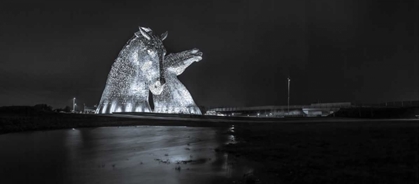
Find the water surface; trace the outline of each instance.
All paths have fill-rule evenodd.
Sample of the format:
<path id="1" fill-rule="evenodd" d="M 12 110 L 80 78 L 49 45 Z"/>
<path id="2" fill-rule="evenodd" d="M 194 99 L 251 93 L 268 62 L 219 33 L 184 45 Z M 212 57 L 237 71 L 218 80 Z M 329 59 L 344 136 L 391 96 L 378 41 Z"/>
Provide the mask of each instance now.
<path id="1" fill-rule="evenodd" d="M 247 166 L 230 162 L 227 154 L 215 152 L 215 148 L 232 140 L 233 136 L 228 134 L 229 128 L 211 128 L 155 126 L 139 126 L 135 127 L 109 127 L 42 131 L 19 133 L 0 135 L 0 183 L 213 183 L 237 180 L 245 173 L 250 172 L 251 168 Z"/>

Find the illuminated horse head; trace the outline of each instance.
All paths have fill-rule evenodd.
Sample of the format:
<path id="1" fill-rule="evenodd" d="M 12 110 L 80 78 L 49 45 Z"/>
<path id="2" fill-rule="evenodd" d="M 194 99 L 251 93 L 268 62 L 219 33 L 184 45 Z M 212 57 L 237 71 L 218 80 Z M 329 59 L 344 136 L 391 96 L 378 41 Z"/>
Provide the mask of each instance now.
<path id="1" fill-rule="evenodd" d="M 150 28 L 140 27 L 138 32 L 130 39 L 120 52 L 117 58 L 113 64 L 103 93 L 99 105 L 97 109 L 97 113 L 130 112 L 150 112 L 151 110 L 149 104 L 149 90 L 153 95 L 157 95 L 161 94 L 165 86 L 165 83 L 163 63 L 167 51 L 163 45 L 163 41 L 167 36 L 167 31 L 160 36 L 155 36 Z"/>
<path id="2" fill-rule="evenodd" d="M 151 92 L 155 95 L 159 95 L 162 91 L 165 83 L 164 74 L 164 69 L 163 64 L 166 54 L 166 50 L 163 44 L 163 40 L 167 37 L 168 33 L 166 32 L 159 37 L 152 34 L 152 30 L 149 28 L 140 27 L 138 32 L 135 33 L 136 37 L 142 39 L 144 45 L 139 48 L 141 48 L 138 52 L 138 58 L 140 62 L 140 70 L 142 71 L 140 74 L 144 75 L 148 82 L 151 82 L 149 88 Z"/>

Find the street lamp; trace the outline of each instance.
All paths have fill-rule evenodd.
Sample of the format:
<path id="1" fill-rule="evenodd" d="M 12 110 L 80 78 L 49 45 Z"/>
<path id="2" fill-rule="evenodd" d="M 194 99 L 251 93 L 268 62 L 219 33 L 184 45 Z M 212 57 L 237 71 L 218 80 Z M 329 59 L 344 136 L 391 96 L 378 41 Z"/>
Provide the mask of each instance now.
<path id="1" fill-rule="evenodd" d="M 289 113 L 289 109 L 290 95 L 290 82 L 291 80 L 288 76 L 287 80 L 288 78 L 288 115 Z"/>
<path id="2" fill-rule="evenodd" d="M 76 98 L 74 96 L 73 101 L 73 112 L 74 114 L 75 110 L 76 102 L 75 104 Z"/>

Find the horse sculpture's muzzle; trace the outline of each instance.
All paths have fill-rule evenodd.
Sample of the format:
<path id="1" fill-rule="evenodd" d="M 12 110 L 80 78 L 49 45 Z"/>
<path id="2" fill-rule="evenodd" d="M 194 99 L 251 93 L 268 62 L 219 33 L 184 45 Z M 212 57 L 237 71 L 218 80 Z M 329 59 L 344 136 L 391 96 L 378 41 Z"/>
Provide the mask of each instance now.
<path id="1" fill-rule="evenodd" d="M 150 91 L 155 95 L 160 95 L 162 92 L 165 85 L 166 81 L 164 77 L 164 69 L 163 64 L 164 58 L 164 54 L 160 54 L 158 55 L 159 59 L 159 75 L 149 87 Z"/>
<path id="2" fill-rule="evenodd" d="M 167 82 L 166 81 L 164 77 L 164 69 L 163 65 L 164 59 L 164 53 L 159 53 L 159 74 L 160 76 L 159 80 L 161 85 L 163 85 Z"/>

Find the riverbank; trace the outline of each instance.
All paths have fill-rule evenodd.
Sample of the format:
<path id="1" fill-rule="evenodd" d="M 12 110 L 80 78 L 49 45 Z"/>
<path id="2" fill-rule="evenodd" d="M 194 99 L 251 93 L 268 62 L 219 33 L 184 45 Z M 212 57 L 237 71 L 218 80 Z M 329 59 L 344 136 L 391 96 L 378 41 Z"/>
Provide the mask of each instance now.
<path id="1" fill-rule="evenodd" d="M 147 114 L 143 115 L 117 114 L 107 115 L 85 114 L 60 113 L 48 112 L 12 113 L 4 113 L 0 112 L 0 134 L 27 131 L 51 130 L 60 129 L 85 128 L 101 127 L 124 126 L 140 126 L 144 125 L 155 126 L 180 126 L 203 127 L 227 127 L 233 124 L 265 123 L 279 122 L 279 119 L 261 119 L 253 118 L 246 120 L 242 118 L 228 118 L 224 119 L 219 117 L 214 118 L 202 116 L 203 117 L 192 117 L 174 116 L 170 117 L 160 116 L 152 116 Z"/>
<path id="2" fill-rule="evenodd" d="M 191 116 L 185 115 L 166 115 L 146 113 L 120 113 L 104 115 L 90 114 L 82 114 L 64 113 L 37 111 L 30 108 L 23 111 L 0 111 L 0 134 L 26 131 L 49 130 L 60 129 L 83 128 L 121 126 L 139 126 L 143 125 L 156 126 L 180 126 L 203 127 L 228 127 L 232 125 L 264 124 L 301 123 L 338 122 L 358 122 L 362 119 L 352 118 L 330 117 L 314 117 L 310 118 L 306 117 L 284 118 L 267 118 L 245 117 L 230 117 L 208 116 L 203 116 L 195 115 Z M 389 119 L 363 119 L 363 121 L 393 121 Z"/>

